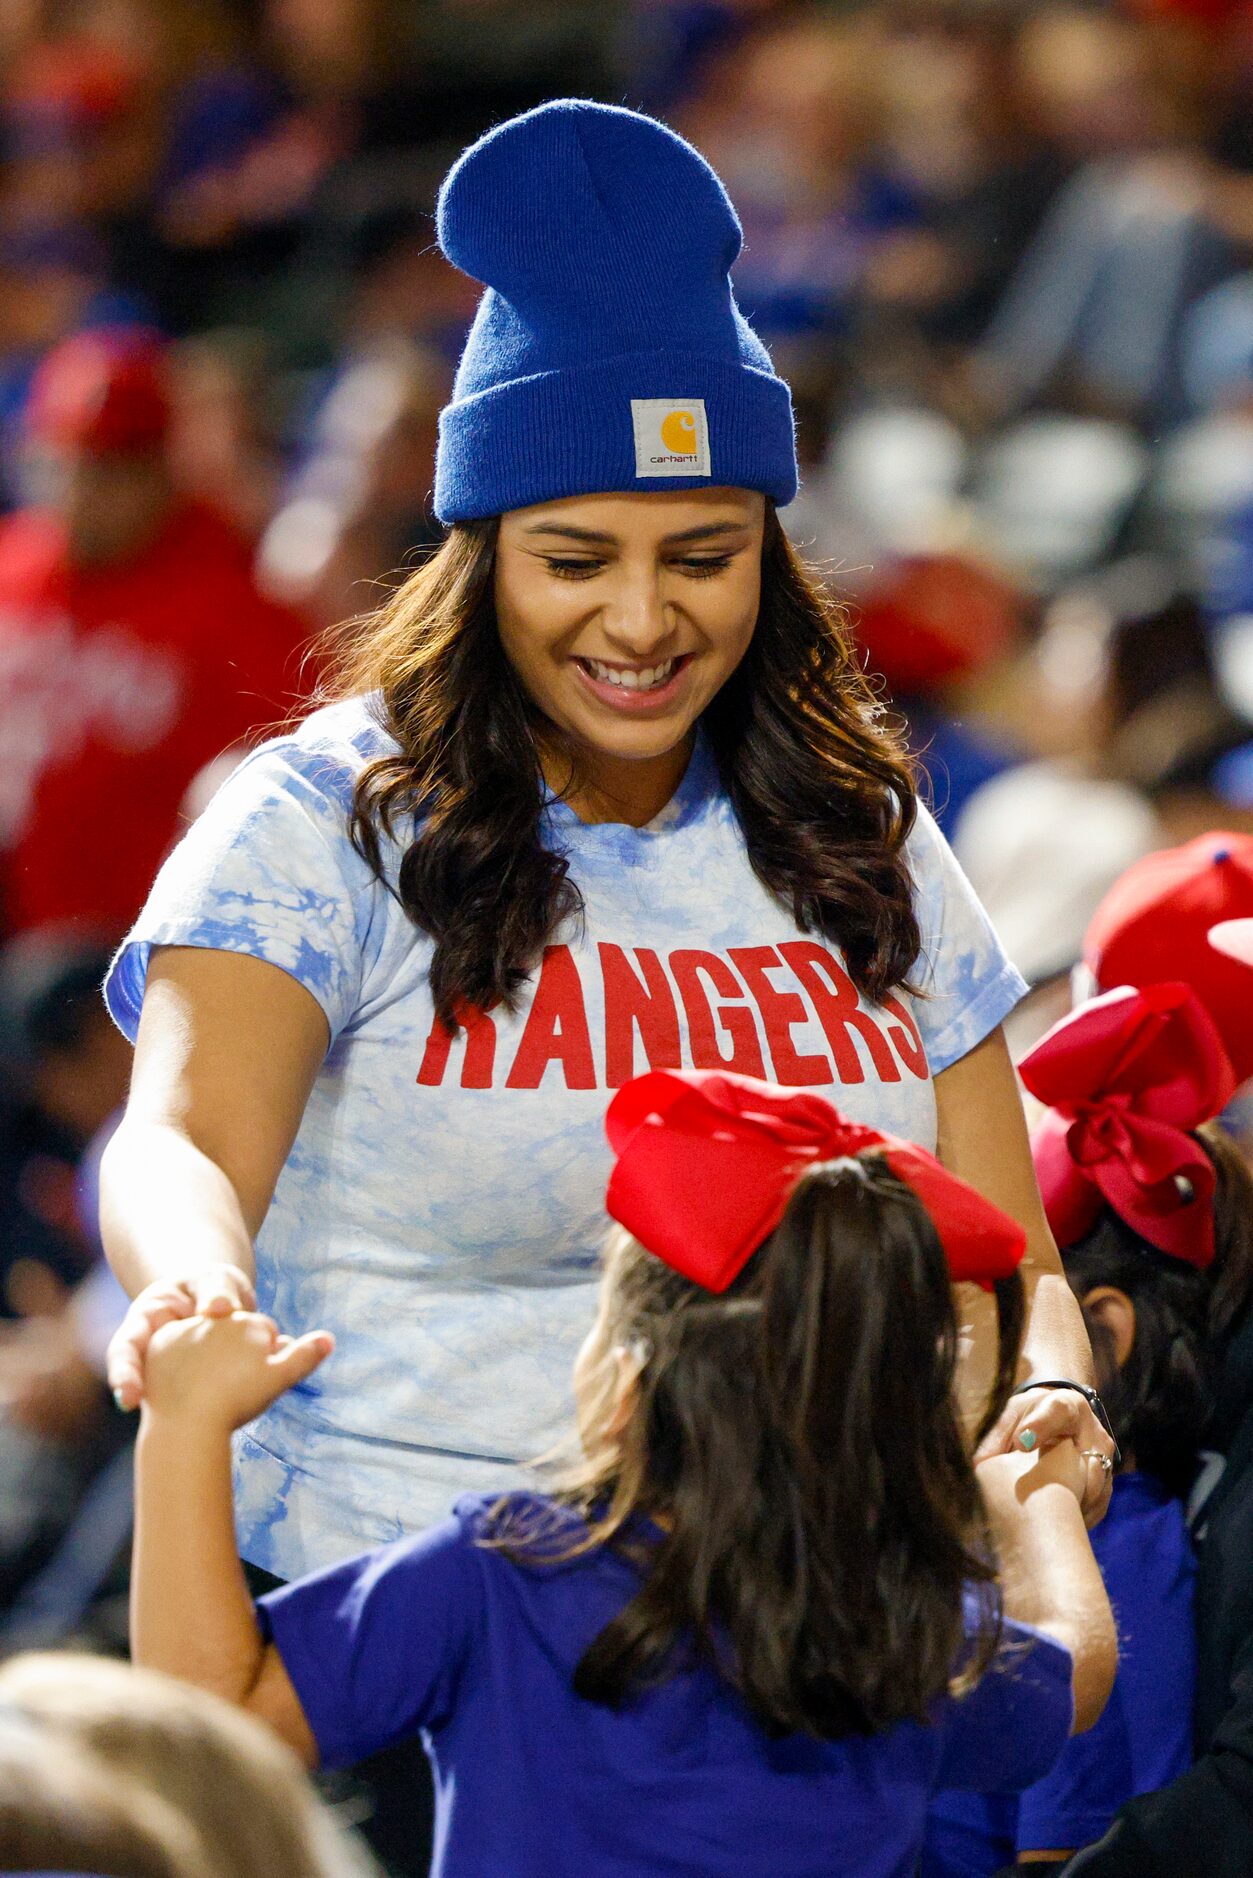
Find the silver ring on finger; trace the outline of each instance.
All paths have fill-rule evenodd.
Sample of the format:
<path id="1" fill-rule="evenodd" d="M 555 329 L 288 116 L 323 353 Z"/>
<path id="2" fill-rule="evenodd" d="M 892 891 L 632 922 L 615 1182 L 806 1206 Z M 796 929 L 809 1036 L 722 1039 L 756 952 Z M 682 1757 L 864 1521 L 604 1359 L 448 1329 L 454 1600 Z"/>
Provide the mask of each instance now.
<path id="1" fill-rule="evenodd" d="M 1104 1473 L 1108 1475 L 1112 1475 L 1114 1464 L 1112 1459 L 1109 1455 L 1098 1449 L 1087 1449 L 1081 1451 L 1082 1457 L 1096 1459 L 1100 1464 Z"/>

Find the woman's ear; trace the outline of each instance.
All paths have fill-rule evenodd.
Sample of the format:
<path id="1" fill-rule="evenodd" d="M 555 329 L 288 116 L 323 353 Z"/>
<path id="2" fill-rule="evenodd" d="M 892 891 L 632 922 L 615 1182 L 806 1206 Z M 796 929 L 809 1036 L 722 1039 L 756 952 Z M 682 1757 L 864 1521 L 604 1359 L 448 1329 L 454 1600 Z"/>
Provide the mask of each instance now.
<path id="1" fill-rule="evenodd" d="M 1111 1285 L 1098 1285 L 1082 1295 L 1081 1304 L 1084 1312 L 1097 1320 L 1109 1334 L 1115 1363 L 1119 1369 L 1124 1367 L 1134 1346 L 1136 1331 L 1136 1315 L 1134 1303 L 1124 1291 Z"/>

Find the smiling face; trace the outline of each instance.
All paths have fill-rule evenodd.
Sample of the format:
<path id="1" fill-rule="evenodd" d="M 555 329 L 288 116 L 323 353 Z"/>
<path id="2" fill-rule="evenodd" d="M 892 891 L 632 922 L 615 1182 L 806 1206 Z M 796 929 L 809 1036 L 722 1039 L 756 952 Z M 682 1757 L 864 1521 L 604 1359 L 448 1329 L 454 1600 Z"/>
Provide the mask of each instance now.
<path id="1" fill-rule="evenodd" d="M 766 504 L 762 495 L 743 490 L 713 489 L 675 493 L 613 494 L 567 498 L 508 513 L 501 519 L 495 569 L 495 606 L 502 644 L 527 693 L 548 720 L 567 736 L 587 771 L 629 763 L 654 764 L 689 748 L 695 722 L 744 656 L 757 623 Z"/>

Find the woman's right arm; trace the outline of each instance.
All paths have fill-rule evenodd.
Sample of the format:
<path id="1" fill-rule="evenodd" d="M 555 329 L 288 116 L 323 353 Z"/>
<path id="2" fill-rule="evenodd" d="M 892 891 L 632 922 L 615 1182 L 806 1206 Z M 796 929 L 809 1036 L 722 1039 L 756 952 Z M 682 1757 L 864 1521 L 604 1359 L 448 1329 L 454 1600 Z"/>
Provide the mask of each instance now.
<path id="1" fill-rule="evenodd" d="M 134 1302 L 109 1348 L 109 1382 L 122 1407 L 134 1408 L 142 1398 L 144 1358 L 152 1333 L 166 1322 L 198 1312 L 212 1316 L 255 1307 L 253 1239 L 264 1218 L 330 1040 L 328 1020 L 314 996 L 283 969 L 247 955 L 196 947 L 157 947 L 149 964 L 127 1109 L 103 1157 L 101 1172 L 101 1230 L 108 1261 Z"/>
<path id="2" fill-rule="evenodd" d="M 1068 1439 L 1039 1454 L 1011 1453 L 992 1456 L 976 1470 L 998 1555 L 1006 1617 L 1033 1626 L 1062 1645 L 1071 1654 L 1075 1733 L 1083 1732 L 1098 1720 L 1112 1688 L 1117 1666 L 1117 1636 L 1104 1584 L 1090 1544 L 1081 1508 L 1086 1464 Z"/>

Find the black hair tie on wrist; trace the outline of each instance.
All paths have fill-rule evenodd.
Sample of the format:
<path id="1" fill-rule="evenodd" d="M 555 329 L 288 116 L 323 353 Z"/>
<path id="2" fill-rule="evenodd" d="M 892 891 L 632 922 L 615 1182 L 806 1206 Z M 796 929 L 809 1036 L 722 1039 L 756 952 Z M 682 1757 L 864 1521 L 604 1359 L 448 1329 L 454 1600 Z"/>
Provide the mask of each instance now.
<path id="1" fill-rule="evenodd" d="M 1113 1459 L 1115 1466 L 1121 1465 L 1122 1455 L 1105 1407 L 1096 1389 L 1086 1384 L 1070 1379 L 1033 1379 L 1019 1385 L 1011 1391 L 1011 1397 L 1038 1389 L 1058 1389 L 1075 1391 L 1085 1397 L 1098 1421 L 1113 1443 L 1114 1451 Z"/>

